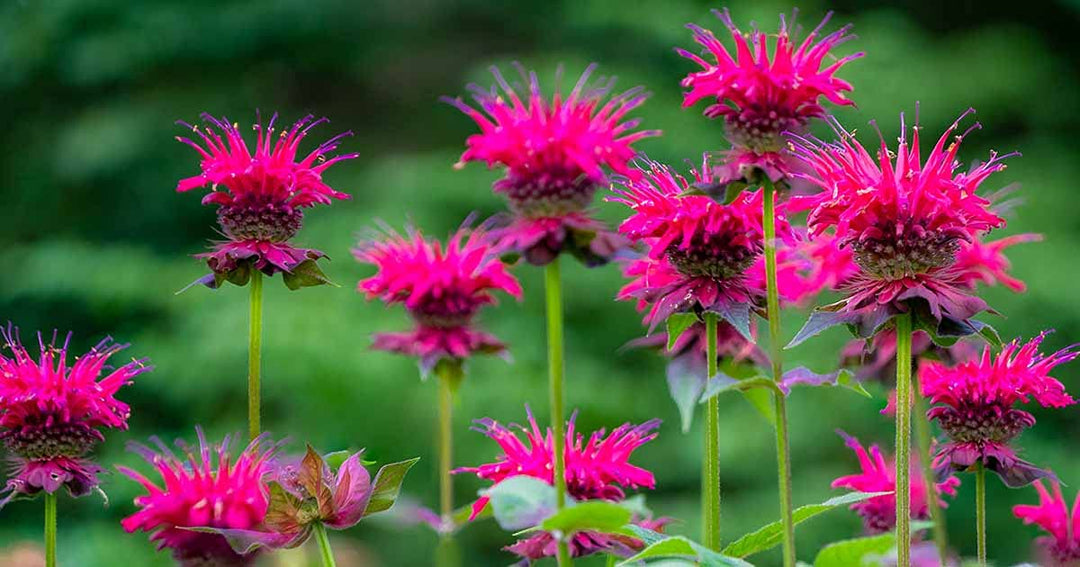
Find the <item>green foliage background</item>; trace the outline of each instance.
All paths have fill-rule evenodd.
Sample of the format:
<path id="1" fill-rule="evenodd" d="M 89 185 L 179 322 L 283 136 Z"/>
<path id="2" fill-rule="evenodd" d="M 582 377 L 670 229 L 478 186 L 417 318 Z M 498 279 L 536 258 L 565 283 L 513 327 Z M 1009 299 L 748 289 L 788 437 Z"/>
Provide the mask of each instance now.
<path id="1" fill-rule="evenodd" d="M 379 219 L 399 227 L 408 221 L 442 236 L 473 210 L 487 216 L 503 206 L 488 188 L 497 175 L 474 163 L 460 172 L 451 169 L 473 124 L 436 97 L 464 92 L 466 82 L 491 83 L 485 67 L 517 60 L 538 69 L 548 87 L 557 62 L 566 65 L 567 82 L 592 60 L 626 87 L 644 83 L 655 95 L 638 114 L 666 135 L 638 146 L 653 158 L 677 162 L 724 146 L 718 125 L 680 107 L 679 79 L 693 67 L 671 49 L 692 46 L 686 21 L 721 29 L 707 2 L 406 0 L 402 1 L 12 0 L 0 4 L 0 219 L 0 320 L 12 320 L 24 330 L 74 329 L 77 352 L 108 334 L 133 345 L 124 355 L 147 356 L 157 368 L 122 394 L 133 407 L 130 432 L 113 433 L 97 453 L 102 463 L 144 466 L 123 448 L 128 439 L 192 437 L 195 423 L 217 436 L 244 429 L 247 296 L 242 289 L 176 291 L 205 272 L 191 256 L 215 236 L 213 210 L 199 205 L 199 194 L 175 194 L 175 181 L 196 171 L 196 154 L 175 141 L 177 119 L 194 121 L 203 110 L 248 124 L 256 109 L 280 111 L 288 122 L 308 112 L 333 118 L 318 136 L 354 130 L 344 149 L 362 156 L 330 169 L 328 180 L 354 199 L 311 211 L 297 242 L 323 249 L 334 259 L 325 269 L 341 286 L 289 292 L 276 280 L 266 289 L 264 426 L 326 450 L 363 446 L 379 462 L 422 456 L 405 486 L 412 498 L 435 504 L 434 385 L 420 382 L 412 361 L 368 350 L 371 332 L 404 328 L 405 314 L 364 302 L 352 287 L 371 271 L 349 258 L 355 236 Z M 1013 3 L 801 2 L 803 25 L 812 27 L 828 8 L 838 10 L 834 23 L 853 22 L 859 38 L 841 49 L 868 53 L 844 70 L 859 107 L 838 112 L 841 121 L 875 141 L 866 121 L 876 118 L 887 140 L 897 136 L 897 114 L 921 101 L 921 123 L 933 134 L 971 105 L 985 126 L 962 151 L 964 161 L 982 159 L 990 149 L 1023 152 L 991 186 L 1022 182 L 1025 202 L 1002 234 L 1038 230 L 1047 240 L 1012 251 L 1015 270 L 1031 287 L 1023 296 L 992 288 L 985 296 L 1007 317 L 994 322 L 1007 338 L 1056 327 L 1046 346 L 1056 348 L 1080 339 L 1075 192 L 1080 169 L 1077 124 L 1076 2 Z M 675 406 L 667 397 L 662 361 L 650 353 L 618 350 L 642 331 L 633 308 L 612 299 L 622 280 L 614 267 L 591 270 L 567 268 L 568 404 L 579 409 L 581 430 L 662 417 L 662 436 L 636 453 L 635 462 L 656 472 L 659 487 L 649 498 L 655 511 L 686 520 L 673 529 L 695 535 L 701 431 L 680 434 Z M 538 269 L 517 269 L 528 293 L 522 303 L 507 301 L 483 315 L 485 325 L 512 345 L 515 361 L 479 360 L 472 364 L 457 410 L 458 464 L 485 462 L 495 456 L 494 444 L 466 428 L 471 417 L 524 420 L 523 403 L 546 416 L 543 308 Z M 891 446 L 891 423 L 877 412 L 884 404 L 882 387 L 870 401 L 843 391 L 801 391 L 791 402 L 796 504 L 818 502 L 832 494 L 828 483 L 856 466 L 834 428 Z M 733 395 L 722 402 L 723 535 L 727 541 L 777 517 L 772 433 L 748 405 Z M 103 483 L 111 501 L 105 509 L 97 498 L 61 499 L 61 564 L 67 566 L 168 565 L 142 535 L 125 535 L 117 522 L 132 511 L 137 485 L 113 474 Z M 335 537 L 346 565 L 427 566 L 436 539 L 429 531 L 375 520 Z M 1021 439 L 1028 459 L 1053 467 L 1066 483 L 1080 483 L 1080 418 L 1074 408 L 1035 412 L 1040 423 Z M 1035 500 L 1034 490 L 1011 491 L 990 483 L 990 555 L 1004 565 L 1025 560 L 1036 531 L 1011 518 L 1010 505 Z M 836 511 L 799 528 L 799 555 L 808 561 L 824 543 L 859 534 L 859 521 L 849 511 Z M 40 538 L 40 502 L 20 502 L 0 511 L 0 549 Z M 505 565 L 508 537 L 489 522 L 465 531 L 466 566 Z M 947 515 L 953 543 L 973 555 L 973 485 L 967 477 Z M 795 351 L 790 358 L 824 371 L 847 337 L 835 330 Z M 774 29 L 777 14 L 792 6 L 774 2 L 730 2 L 736 21 Z M 456 500 L 466 503 L 482 483 L 460 477 Z M 1080 366 L 1057 373 L 1076 394 Z M 784 322 L 789 337 L 806 314 L 791 312 Z M 607 202 L 598 207 L 613 222 L 624 212 Z M 778 565 L 778 556 L 763 555 L 759 564 Z M 305 564 L 300 553 L 286 564 Z"/>

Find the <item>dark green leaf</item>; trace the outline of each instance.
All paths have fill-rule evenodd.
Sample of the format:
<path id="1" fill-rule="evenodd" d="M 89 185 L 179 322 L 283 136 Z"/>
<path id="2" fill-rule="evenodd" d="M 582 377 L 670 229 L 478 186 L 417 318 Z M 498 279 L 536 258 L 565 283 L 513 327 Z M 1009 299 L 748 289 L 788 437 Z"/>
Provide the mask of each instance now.
<path id="1" fill-rule="evenodd" d="M 667 344 L 666 348 L 669 350 L 673 349 L 676 343 L 683 333 L 697 322 L 697 316 L 689 313 L 673 313 L 666 319 L 667 337 Z"/>
<path id="2" fill-rule="evenodd" d="M 283 272 L 283 280 L 287 288 L 294 291 L 305 287 L 324 285 L 334 285 L 322 271 L 315 260 L 309 259 L 299 264 L 290 272 Z"/>

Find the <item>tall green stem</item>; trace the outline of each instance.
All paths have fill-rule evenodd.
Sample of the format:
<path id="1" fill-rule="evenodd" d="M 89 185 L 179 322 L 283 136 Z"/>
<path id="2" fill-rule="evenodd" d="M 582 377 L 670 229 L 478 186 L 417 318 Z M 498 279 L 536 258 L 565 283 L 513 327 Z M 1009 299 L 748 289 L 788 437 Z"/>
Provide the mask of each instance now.
<path id="1" fill-rule="evenodd" d="M 253 439 L 261 433 L 261 419 L 260 415 L 261 397 L 260 377 L 261 373 L 262 317 L 263 288 L 262 273 L 253 269 L 250 281 L 250 313 L 249 346 L 248 403 L 249 436 Z"/>
<path id="2" fill-rule="evenodd" d="M 334 558 L 325 526 L 320 522 L 316 522 L 313 533 L 318 544 L 323 567 L 336 567 L 336 562 Z"/>
<path id="3" fill-rule="evenodd" d="M 559 258 L 557 257 L 545 267 L 545 286 L 548 340 L 549 389 L 551 413 L 551 424 L 554 440 L 554 463 L 553 478 L 556 491 L 556 504 L 559 511 L 566 506 L 567 495 L 565 474 L 564 387 L 564 351 L 562 294 Z M 567 543 L 560 539 L 557 552 L 558 565 L 562 567 L 572 565 L 572 561 Z"/>
<path id="4" fill-rule="evenodd" d="M 976 467 L 975 473 L 976 477 L 976 506 L 977 548 L 978 566 L 983 567 L 987 565 L 986 519 L 986 479 L 985 468 L 980 462 Z"/>
<path id="5" fill-rule="evenodd" d="M 933 525 L 933 534 L 940 561 L 944 566 L 948 553 L 947 528 L 945 522 L 944 511 L 939 504 L 939 496 L 936 490 L 936 477 L 933 471 L 931 450 L 932 438 L 930 423 L 926 416 L 927 410 L 926 401 L 918 392 L 918 387 L 916 383 L 916 392 L 914 404 L 915 412 L 913 419 L 917 438 L 919 459 L 924 484 L 927 488 L 927 501 Z"/>
<path id="6" fill-rule="evenodd" d="M 440 513 L 443 528 L 451 525 L 453 512 L 453 489 L 451 472 L 453 455 L 452 411 L 454 392 L 462 377 L 462 367 L 459 361 L 442 361 L 436 369 L 438 376 L 438 405 L 439 425 L 438 429 L 439 449 Z M 443 529 L 441 533 L 436 560 L 437 567 L 456 567 L 459 563 L 457 550 L 451 529 Z"/>
<path id="7" fill-rule="evenodd" d="M 896 334 L 896 449 L 895 469 L 896 487 L 896 521 L 898 557 L 897 567 L 910 567 L 910 482 L 911 389 L 912 360 L 911 356 L 912 334 L 911 313 L 902 313 L 895 318 Z"/>
<path id="8" fill-rule="evenodd" d="M 721 547 L 721 507 L 719 449 L 719 405 L 717 396 L 713 396 L 707 402 L 707 409 L 705 437 L 705 480 L 702 497 L 703 531 L 703 541 L 708 548 L 719 551 Z M 707 340 L 707 374 L 710 379 L 717 374 L 717 314 L 710 312 L 705 312 L 705 320 Z"/>
<path id="9" fill-rule="evenodd" d="M 44 531 L 46 567 L 56 567 L 57 563 L 57 493 L 46 493 L 44 499 L 45 510 Z"/>
<path id="10" fill-rule="evenodd" d="M 771 351 L 770 355 L 773 379 L 778 382 L 782 379 L 782 352 L 779 295 L 777 280 L 776 237 L 776 189 L 766 173 L 762 173 L 764 189 L 763 212 L 764 251 L 766 267 L 766 302 Z M 774 394 L 774 406 L 776 417 L 776 443 L 781 515 L 782 524 L 784 529 L 783 546 L 783 562 L 785 567 L 795 567 L 796 557 L 792 495 L 792 481 L 786 400 L 782 394 L 778 392 Z"/>

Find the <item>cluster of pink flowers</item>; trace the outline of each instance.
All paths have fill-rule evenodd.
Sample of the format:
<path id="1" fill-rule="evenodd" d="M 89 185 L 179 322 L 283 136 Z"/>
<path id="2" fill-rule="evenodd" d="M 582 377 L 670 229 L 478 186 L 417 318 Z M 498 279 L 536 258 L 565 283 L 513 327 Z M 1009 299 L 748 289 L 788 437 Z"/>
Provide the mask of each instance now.
<path id="1" fill-rule="evenodd" d="M 8 496 L 0 501 L 0 506 L 18 496 L 32 496 L 41 492 L 54 493 L 64 487 L 74 497 L 82 496 L 96 489 L 101 468 L 89 459 L 88 455 L 98 443 L 104 440 L 103 429 L 126 429 L 130 411 L 128 405 L 116 398 L 117 393 L 137 376 L 151 369 L 144 360 L 133 360 L 106 373 L 108 360 L 126 347 L 107 338 L 69 365 L 67 359 L 70 334 L 59 344 L 55 333 L 50 343 L 38 334 L 40 353 L 36 360 L 21 343 L 17 329 L 10 327 L 0 331 L 4 347 L 11 355 L 0 354 L 0 440 L 12 454 L 13 472 L 7 483 Z"/>
<path id="2" fill-rule="evenodd" d="M 299 157 L 299 145 L 312 128 L 329 120 L 306 116 L 276 137 L 275 129 L 276 113 L 265 127 L 258 121 L 254 126 L 256 137 L 254 152 L 249 149 L 236 124 L 203 113 L 204 128 L 180 122 L 200 136 L 202 144 L 185 137 L 176 139 L 194 148 L 200 155 L 201 174 L 180 180 L 176 189 L 181 192 L 210 186 L 210 192 L 203 199 L 203 204 L 218 206 L 218 222 L 227 241 L 217 243 L 212 251 L 196 256 L 206 259 L 212 273 L 197 281 L 214 288 L 226 281 L 245 286 L 253 269 L 268 275 L 283 272 L 290 287 L 313 284 L 304 279 L 287 277 L 297 272 L 315 272 L 314 262 L 325 255 L 321 251 L 294 247 L 290 241 L 301 228 L 304 208 L 350 198 L 347 194 L 335 190 L 323 181 L 322 175 L 332 164 L 357 157 L 356 153 L 331 156 L 348 132 L 336 136 L 318 146 L 303 158 Z"/>
<path id="3" fill-rule="evenodd" d="M 482 132 L 469 137 L 459 165 L 472 161 L 483 161 L 490 167 L 505 167 L 505 177 L 494 183 L 494 190 L 507 198 L 512 216 L 495 235 L 504 251 L 520 254 L 530 263 L 542 265 L 550 262 L 564 250 L 591 264 L 607 262 L 621 246 L 619 239 L 606 231 L 602 223 L 593 219 L 588 210 L 597 189 L 609 182 L 605 168 L 622 175 L 635 175 L 627 163 L 637 154 L 631 145 L 644 138 L 659 135 L 657 130 L 636 130 L 639 119 L 627 119 L 627 115 L 642 104 L 648 96 L 640 87 L 612 96 L 613 80 L 599 80 L 590 85 L 594 66 L 589 66 L 565 99 L 557 90 L 550 100 L 542 93 L 536 74 L 519 67 L 522 80 L 527 83 L 525 101 L 496 68 L 491 69 L 498 86 L 489 91 L 474 85 L 470 86 L 477 109 L 458 99 L 444 99 L 474 120 Z"/>
<path id="4" fill-rule="evenodd" d="M 598 430 L 587 437 L 575 429 L 575 419 L 572 415 L 565 430 L 565 476 L 568 495 L 578 501 L 602 500 L 619 502 L 626 498 L 625 489 L 655 488 L 655 479 L 652 473 L 628 462 L 634 451 L 655 438 L 661 421 L 654 419 L 639 425 L 623 424 L 607 434 L 604 430 Z M 554 437 L 551 427 L 542 431 L 527 407 L 529 427 L 505 426 L 491 419 L 477 420 L 478 429 L 497 443 L 502 453 L 495 462 L 472 467 L 458 468 L 456 473 L 471 473 L 494 484 L 515 476 L 529 476 L 553 485 Z M 586 531 L 574 533 L 569 543 L 571 555 L 578 557 L 604 551 L 618 553 L 643 546 L 637 539 Z M 542 532 L 527 537 L 506 548 L 526 560 L 535 560 L 554 556 L 557 542 L 551 534 Z M 634 523 L 650 529 L 662 529 L 665 519 L 637 518 Z M 489 502 L 482 497 L 473 504 L 473 517 L 477 516 Z M 515 430 L 525 435 L 523 440 Z"/>

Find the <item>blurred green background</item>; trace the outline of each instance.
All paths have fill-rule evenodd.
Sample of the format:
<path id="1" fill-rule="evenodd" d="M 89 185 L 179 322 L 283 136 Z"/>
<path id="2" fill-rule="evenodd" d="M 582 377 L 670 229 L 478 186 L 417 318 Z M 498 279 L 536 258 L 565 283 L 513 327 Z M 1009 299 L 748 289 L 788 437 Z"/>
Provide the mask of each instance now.
<path id="1" fill-rule="evenodd" d="M 79 352 L 108 334 L 133 346 L 123 354 L 150 358 L 157 368 L 121 394 L 133 407 L 130 431 L 111 434 L 98 453 L 101 463 L 146 466 L 123 449 L 128 439 L 192 437 L 195 423 L 218 436 L 245 428 L 247 293 L 237 287 L 174 293 L 206 271 L 192 256 L 215 236 L 214 211 L 199 204 L 201 194 L 175 194 L 175 181 L 197 170 L 196 153 L 175 141 L 177 119 L 195 121 L 204 110 L 245 124 L 276 109 L 289 122 L 308 112 L 332 118 L 312 139 L 353 129 L 343 148 L 362 155 L 331 169 L 326 178 L 354 199 L 310 211 L 297 242 L 328 251 L 327 273 L 342 286 L 289 291 L 276 280 L 267 289 L 264 365 L 264 425 L 273 431 L 327 450 L 364 446 L 380 462 L 422 456 L 405 484 L 410 498 L 435 504 L 434 384 L 422 383 L 412 360 L 368 350 L 371 332 L 405 328 L 405 314 L 363 301 L 353 286 L 371 271 L 349 257 L 356 234 L 380 219 L 399 227 L 408 220 L 441 237 L 474 210 L 485 216 L 503 207 L 488 187 L 498 175 L 477 164 L 451 170 L 474 124 L 437 97 L 463 93 L 466 82 L 492 83 L 486 67 L 518 60 L 539 71 L 548 89 L 557 63 L 565 63 L 567 83 L 594 60 L 624 88 L 643 83 L 655 94 L 637 114 L 666 135 L 638 145 L 653 158 L 676 162 L 724 146 L 718 125 L 680 107 L 679 79 L 694 67 L 671 49 L 692 46 L 687 21 L 722 30 L 709 2 L 408 0 L 404 1 L 9 0 L 0 5 L 0 203 L 0 320 L 12 320 L 28 335 L 38 329 L 72 329 Z M 874 142 L 867 120 L 876 118 L 887 139 L 896 137 L 898 113 L 921 101 L 923 125 L 934 135 L 971 105 L 985 127 L 964 146 L 962 160 L 979 160 L 991 149 L 1022 152 L 989 188 L 1021 181 L 1025 202 L 1002 234 L 1038 230 L 1047 240 L 1010 251 L 1016 273 L 1031 286 L 1023 296 L 992 288 L 985 295 L 1006 317 L 993 321 L 1007 338 L 1056 327 L 1046 346 L 1053 349 L 1080 339 L 1077 190 L 1080 167 L 1076 41 L 1078 3 L 874 2 L 800 2 L 802 25 L 812 28 L 829 8 L 838 11 L 833 24 L 853 22 L 858 38 L 839 51 L 868 53 L 844 69 L 859 107 L 838 112 L 840 120 Z M 686 520 L 673 529 L 696 536 L 700 430 L 683 436 L 664 380 L 663 361 L 649 352 L 619 352 L 619 347 L 642 332 L 633 306 L 612 301 L 622 279 L 615 267 L 591 270 L 567 267 L 568 404 L 579 409 L 581 430 L 658 417 L 665 419 L 660 438 L 639 450 L 633 460 L 655 472 L 659 487 L 648 496 L 654 511 Z M 466 428 L 473 417 L 521 421 L 527 401 L 540 416 L 547 413 L 542 295 L 539 270 L 524 265 L 515 271 L 528 290 L 522 303 L 507 301 L 483 314 L 483 324 L 511 344 L 515 361 L 475 360 L 457 408 L 458 465 L 491 461 L 495 444 Z M 891 423 L 880 415 L 883 389 L 871 400 L 833 390 L 801 391 L 791 402 L 796 505 L 828 498 L 830 481 L 857 466 L 834 428 L 891 446 Z M 745 402 L 733 396 L 722 401 L 723 534 L 728 541 L 778 517 L 772 432 Z M 168 565 L 143 534 L 125 535 L 117 522 L 132 511 L 137 485 L 115 474 L 104 480 L 109 506 L 94 497 L 61 500 L 60 559 L 65 566 Z M 436 537 L 421 527 L 401 527 L 384 518 L 333 536 L 345 566 L 428 566 Z M 1021 439 L 1027 458 L 1054 468 L 1066 483 L 1080 483 L 1080 418 L 1074 408 L 1035 412 L 1040 423 Z M 994 481 L 989 488 L 991 557 L 1004 566 L 1028 559 L 1035 530 L 1011 518 L 1010 505 L 1036 500 L 1034 490 L 1009 491 Z M 15 565 L 40 540 L 41 502 L 18 502 L 0 513 L 0 564 Z M 800 557 L 809 562 L 824 543 L 859 534 L 859 518 L 844 509 L 816 519 L 798 530 Z M 498 550 L 512 539 L 489 522 L 465 530 L 466 566 L 506 565 L 512 557 Z M 953 543 L 973 555 L 973 484 L 967 479 L 947 513 Z M 827 370 L 847 336 L 837 329 L 790 354 L 790 360 Z M 773 30 L 785 2 L 729 2 L 737 23 Z M 466 476 L 457 480 L 457 501 L 468 502 L 483 484 Z M 1057 372 L 1076 394 L 1080 365 Z M 790 337 L 805 314 L 792 312 L 784 322 Z M 601 215 L 616 222 L 624 212 L 604 202 Z M 761 555 L 759 565 L 778 565 L 777 555 Z M 281 564 L 304 565 L 303 552 Z"/>

